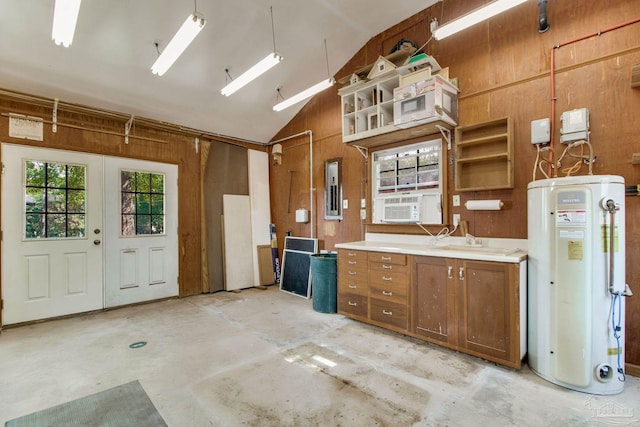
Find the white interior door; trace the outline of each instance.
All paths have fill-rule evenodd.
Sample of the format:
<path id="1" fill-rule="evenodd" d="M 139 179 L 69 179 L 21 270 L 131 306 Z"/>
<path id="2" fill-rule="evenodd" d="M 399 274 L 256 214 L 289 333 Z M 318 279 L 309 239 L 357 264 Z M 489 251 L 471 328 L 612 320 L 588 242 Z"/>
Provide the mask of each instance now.
<path id="1" fill-rule="evenodd" d="M 110 307 L 174 296 L 178 295 L 178 187 L 177 183 L 178 169 L 177 165 L 111 157 L 105 157 L 105 249 L 106 253 L 105 290 L 105 306 Z"/>
<path id="2" fill-rule="evenodd" d="M 12 324 L 99 309 L 103 308 L 102 184 L 102 156 L 6 144 L 2 144 L 2 160 L 4 172 L 2 178 L 2 228 L 3 234 L 2 285 L 4 303 L 3 324 Z"/>

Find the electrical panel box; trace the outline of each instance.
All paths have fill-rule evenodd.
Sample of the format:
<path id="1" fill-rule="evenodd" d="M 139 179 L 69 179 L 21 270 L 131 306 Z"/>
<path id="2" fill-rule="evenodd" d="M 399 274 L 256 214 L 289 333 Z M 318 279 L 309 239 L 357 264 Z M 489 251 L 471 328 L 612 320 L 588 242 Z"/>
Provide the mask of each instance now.
<path id="1" fill-rule="evenodd" d="M 561 116 L 562 126 L 560 130 L 561 135 L 560 139 L 561 143 L 569 143 L 580 140 L 589 141 L 589 112 L 587 108 L 581 108 L 563 112 Z"/>
<path id="2" fill-rule="evenodd" d="M 548 144 L 550 141 L 550 119 L 548 118 L 543 119 L 535 120 L 531 122 L 531 144 Z"/>

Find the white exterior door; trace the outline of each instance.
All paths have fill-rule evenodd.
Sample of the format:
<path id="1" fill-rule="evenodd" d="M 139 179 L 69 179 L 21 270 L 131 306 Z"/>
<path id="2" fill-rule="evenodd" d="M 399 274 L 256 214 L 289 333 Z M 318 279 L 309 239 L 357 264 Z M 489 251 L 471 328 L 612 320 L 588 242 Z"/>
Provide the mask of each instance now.
<path id="1" fill-rule="evenodd" d="M 103 308 L 103 300 L 102 165 L 102 156 L 6 144 L 2 144 L 2 161 L 4 168 L 2 179 L 2 221 L 3 239 L 2 280 L 4 305 L 3 324 L 12 324 L 99 309 Z"/>
<path id="2" fill-rule="evenodd" d="M 105 249 L 106 253 L 105 266 L 105 307 L 111 307 L 174 296 L 178 295 L 178 260 L 177 165 L 110 157 L 105 157 Z"/>

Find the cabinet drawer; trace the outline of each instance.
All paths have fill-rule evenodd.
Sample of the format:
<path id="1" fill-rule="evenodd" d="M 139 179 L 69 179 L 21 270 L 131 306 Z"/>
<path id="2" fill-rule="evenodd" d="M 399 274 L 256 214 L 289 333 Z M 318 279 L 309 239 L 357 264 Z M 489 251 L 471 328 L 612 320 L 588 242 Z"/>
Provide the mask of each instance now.
<path id="1" fill-rule="evenodd" d="M 354 268 L 339 268 L 338 272 L 338 276 L 339 280 L 348 281 L 355 281 L 368 282 L 368 272 L 366 269 Z"/>
<path id="2" fill-rule="evenodd" d="M 338 312 L 345 314 L 349 314 L 364 317 L 368 317 L 368 305 L 367 296 L 348 293 L 342 293 L 338 295 Z"/>
<path id="3" fill-rule="evenodd" d="M 408 312 L 406 304 L 397 303 L 388 301 L 384 301 L 376 298 L 370 298 L 371 309 L 370 318 L 374 321 L 385 323 L 398 328 L 405 329 L 407 328 L 407 314 Z"/>
<path id="4" fill-rule="evenodd" d="M 366 251 L 360 251 L 344 249 L 338 249 L 338 259 L 342 261 L 342 260 L 346 261 L 347 260 L 359 262 L 364 264 L 368 261 L 368 256 Z"/>
<path id="5" fill-rule="evenodd" d="M 361 271 L 366 272 L 368 268 L 368 264 L 367 261 L 350 259 L 339 259 L 338 264 L 338 271 Z"/>
<path id="6" fill-rule="evenodd" d="M 369 268 L 372 272 L 376 272 L 376 273 L 380 272 L 384 273 L 391 272 L 400 272 L 398 273 L 404 272 L 404 273 L 408 272 L 408 265 L 402 265 L 389 263 L 373 262 L 369 262 Z"/>
<path id="7" fill-rule="evenodd" d="M 391 286 L 396 284 L 405 286 L 408 286 L 409 280 L 409 274 L 405 271 L 401 272 L 385 271 L 370 271 L 369 276 L 369 283 L 384 286 Z"/>
<path id="8" fill-rule="evenodd" d="M 383 285 L 370 285 L 369 290 L 369 295 L 371 298 L 375 298 L 386 301 L 392 301 L 400 303 L 407 303 L 408 291 L 408 285 L 401 284 L 395 283 L 397 284 Z"/>
<path id="9" fill-rule="evenodd" d="M 345 276 L 340 275 L 338 279 L 338 292 L 347 294 L 349 293 L 367 296 L 369 287 L 366 280 L 357 280 L 351 277 Z"/>
<path id="10" fill-rule="evenodd" d="M 369 252 L 368 258 L 369 262 L 377 262 L 387 264 L 407 265 L 407 256 L 403 254 L 373 252 Z"/>

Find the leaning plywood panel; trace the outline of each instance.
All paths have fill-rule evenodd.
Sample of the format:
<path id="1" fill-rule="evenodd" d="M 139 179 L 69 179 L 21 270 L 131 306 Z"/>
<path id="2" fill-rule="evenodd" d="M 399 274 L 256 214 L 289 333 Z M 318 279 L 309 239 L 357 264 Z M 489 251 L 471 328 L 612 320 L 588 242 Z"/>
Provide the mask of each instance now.
<path id="1" fill-rule="evenodd" d="M 250 197 L 245 195 L 230 195 L 224 194 L 223 199 L 224 270 L 225 282 L 225 291 L 254 287 L 254 273 L 252 252 L 254 252 L 252 241 L 251 226 Z"/>
<path id="2" fill-rule="evenodd" d="M 270 221 L 269 165 L 269 156 L 266 152 L 254 150 L 248 150 L 249 193 L 251 208 L 251 227 L 253 246 L 254 285 L 257 286 L 261 285 L 258 257 L 257 246 L 270 244 L 270 234 L 269 229 Z"/>

